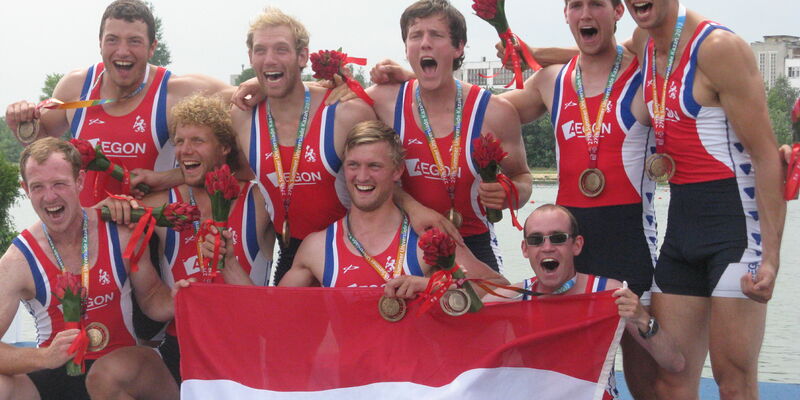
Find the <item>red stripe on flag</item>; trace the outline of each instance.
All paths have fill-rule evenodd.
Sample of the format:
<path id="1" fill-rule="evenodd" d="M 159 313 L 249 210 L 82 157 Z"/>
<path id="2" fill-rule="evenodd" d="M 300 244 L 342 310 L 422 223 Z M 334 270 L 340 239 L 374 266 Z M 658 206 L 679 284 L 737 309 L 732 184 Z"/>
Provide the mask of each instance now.
<path id="1" fill-rule="evenodd" d="M 181 349 L 183 380 L 232 380 L 253 388 L 277 391 L 313 391 L 359 386 L 380 382 L 408 382 L 437 387 L 451 383 L 460 373 L 477 368 L 511 367 L 545 369 L 604 386 L 610 363 L 605 362 L 616 347 L 620 323 L 611 292 L 550 298 L 542 300 L 489 305 L 478 313 L 452 318 L 437 308 L 417 317 L 413 305 L 404 319 L 397 323 L 386 322 L 378 315 L 377 302 L 382 289 L 272 288 L 193 284 L 188 288 L 180 290 L 176 302 L 176 318 Z"/>

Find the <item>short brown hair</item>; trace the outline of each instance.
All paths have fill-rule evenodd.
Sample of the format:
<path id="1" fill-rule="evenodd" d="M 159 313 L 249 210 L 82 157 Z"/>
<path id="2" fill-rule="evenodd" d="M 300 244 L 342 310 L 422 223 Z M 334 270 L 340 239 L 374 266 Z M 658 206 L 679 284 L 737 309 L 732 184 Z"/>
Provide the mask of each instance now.
<path id="1" fill-rule="evenodd" d="M 36 163 L 41 164 L 45 162 L 53 153 L 62 153 L 66 161 L 71 165 L 72 169 L 73 177 L 77 178 L 82 166 L 81 155 L 75 147 L 65 140 L 53 137 L 46 137 L 37 140 L 25 148 L 21 154 L 19 164 L 20 168 L 20 172 L 23 182 L 27 183 L 26 176 L 26 164 L 28 160 L 32 158 Z"/>
<path id="2" fill-rule="evenodd" d="M 455 48 L 462 44 L 466 45 L 467 41 L 467 32 L 466 23 L 463 15 L 446 0 L 420 0 L 406 8 L 402 15 L 400 22 L 403 41 L 405 43 L 408 35 L 408 31 L 410 27 L 417 19 L 431 17 L 429 16 L 439 15 L 447 20 L 452 45 Z M 458 70 L 462 64 L 464 59 L 463 52 L 461 56 L 453 60 L 453 71 Z"/>
<path id="3" fill-rule="evenodd" d="M 348 151 L 358 146 L 375 143 L 385 142 L 389 145 L 393 163 L 396 168 L 402 163 L 405 156 L 405 150 L 400 140 L 399 135 L 390 127 L 381 121 L 377 120 L 370 120 L 361 122 L 355 125 L 348 134 L 344 146 L 344 150 L 345 160 Z"/>
<path id="4" fill-rule="evenodd" d="M 143 22 L 147 25 L 149 44 L 155 43 L 156 35 L 156 29 L 154 16 L 147 4 L 139 0 L 116 0 L 107 7 L 101 19 L 99 36 L 102 41 L 104 30 L 104 25 L 107 19 L 122 19 L 129 23 L 139 20 Z"/>
<path id="5" fill-rule="evenodd" d="M 210 128 L 220 145 L 229 147 L 229 152 L 225 161 L 233 170 L 239 166 L 239 152 L 235 134 L 233 130 L 231 117 L 227 110 L 229 106 L 218 96 L 205 96 L 196 94 L 179 101 L 171 110 L 172 121 L 170 127 L 170 136 L 173 140 L 177 128 L 182 125 L 203 126 Z"/>
<path id="6" fill-rule="evenodd" d="M 304 25 L 295 18 L 284 13 L 280 10 L 274 7 L 267 7 L 251 24 L 247 34 L 247 42 L 248 50 L 252 51 L 253 43 L 253 35 L 256 30 L 272 27 L 282 26 L 286 26 L 292 31 L 295 41 L 295 50 L 298 53 L 309 46 L 309 34 Z"/>
<path id="7" fill-rule="evenodd" d="M 567 215 L 570 221 L 570 232 L 565 232 L 570 234 L 570 237 L 574 237 L 580 234 L 577 220 L 573 214 L 566 208 L 560 205 L 547 203 L 541 206 L 534 210 L 530 215 L 539 212 L 551 211 L 555 210 L 560 211 Z M 527 223 L 523 230 L 523 238 L 527 237 Z"/>

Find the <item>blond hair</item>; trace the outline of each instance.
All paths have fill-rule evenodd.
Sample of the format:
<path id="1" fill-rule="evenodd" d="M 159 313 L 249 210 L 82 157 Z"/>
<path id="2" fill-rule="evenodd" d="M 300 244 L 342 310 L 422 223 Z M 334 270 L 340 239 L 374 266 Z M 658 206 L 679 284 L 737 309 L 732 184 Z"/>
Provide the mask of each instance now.
<path id="1" fill-rule="evenodd" d="M 229 105 L 218 96 L 204 96 L 197 93 L 182 100 L 172 107 L 171 112 L 172 119 L 170 127 L 170 136 L 173 140 L 178 126 L 202 126 L 210 128 L 220 145 L 229 147 L 229 152 L 224 162 L 234 169 L 238 166 L 238 150 L 236 136 L 233 130 L 231 117 L 227 110 Z"/>
<path id="2" fill-rule="evenodd" d="M 344 154 L 346 159 L 347 152 L 355 147 L 368 144 L 384 142 L 389 145 L 392 159 L 394 166 L 399 166 L 403 161 L 405 154 L 405 150 L 400 141 L 399 135 L 390 127 L 381 121 L 377 120 L 370 120 L 361 122 L 355 125 L 347 135 L 344 146 Z"/>
<path id="3" fill-rule="evenodd" d="M 26 176 L 26 164 L 28 160 L 32 158 L 36 163 L 41 164 L 45 162 L 53 153 L 62 153 L 65 160 L 72 166 L 73 177 L 77 178 L 82 166 L 82 162 L 80 154 L 76 148 L 68 142 L 62 139 L 53 137 L 46 137 L 37 140 L 25 148 L 21 154 L 19 164 L 20 172 L 23 182 L 27 183 Z"/>
<path id="4" fill-rule="evenodd" d="M 260 29 L 282 26 L 287 26 L 293 34 L 295 42 L 295 50 L 299 53 L 309 45 L 309 34 L 304 25 L 295 18 L 284 13 L 276 7 L 268 7 L 252 22 L 248 31 L 246 42 L 249 50 L 252 51 L 253 45 L 253 40 L 254 32 Z"/>

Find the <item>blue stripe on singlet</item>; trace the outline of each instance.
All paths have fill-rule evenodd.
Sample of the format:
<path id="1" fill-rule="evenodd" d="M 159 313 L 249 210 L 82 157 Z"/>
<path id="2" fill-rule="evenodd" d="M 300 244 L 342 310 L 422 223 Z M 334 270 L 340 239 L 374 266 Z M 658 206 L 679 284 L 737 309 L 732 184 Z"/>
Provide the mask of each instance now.
<path id="1" fill-rule="evenodd" d="M 325 152 L 324 156 L 332 170 L 337 172 L 340 170 L 342 162 L 336 153 L 334 141 L 335 123 L 335 115 L 336 109 L 339 103 L 327 106 L 326 114 L 325 134 L 321 136 L 325 138 L 325 142 L 320 145 L 324 147 Z"/>
<path id="2" fill-rule="evenodd" d="M 418 237 L 416 233 L 411 229 L 410 229 L 407 248 L 407 253 L 406 258 L 409 269 L 409 274 L 416 276 L 424 276 L 421 266 L 420 266 L 417 252 L 418 250 Z"/>
<path id="3" fill-rule="evenodd" d="M 167 109 L 166 105 L 167 99 L 167 93 L 168 81 L 171 75 L 171 71 L 165 71 L 165 73 L 160 84 L 159 96 L 156 100 L 157 104 L 156 113 L 156 131 L 160 147 L 163 147 L 169 139 L 169 134 L 167 120 Z"/>
<path id="4" fill-rule="evenodd" d="M 30 249 L 25 245 L 19 237 L 16 237 L 12 242 L 20 251 L 23 255 L 28 263 L 34 281 L 35 289 L 35 297 L 40 304 L 45 305 L 47 301 L 47 295 L 45 282 L 39 270 L 37 260 Z"/>
<path id="5" fill-rule="evenodd" d="M 404 104 L 405 91 L 409 87 L 409 82 L 405 82 L 401 87 L 398 93 L 396 101 L 394 116 L 394 129 L 397 134 L 402 136 L 401 130 L 402 128 L 402 124 Z"/>
<path id="6" fill-rule="evenodd" d="M 127 274 L 125 268 L 116 224 L 112 223 L 106 223 L 107 228 L 112 246 L 112 252 L 114 265 L 119 279 L 120 285 L 124 286 L 127 278 Z M 148 246 L 148 243 L 142 243 L 141 246 Z"/>
<path id="7" fill-rule="evenodd" d="M 326 228 L 325 251 L 325 258 L 322 287 L 331 287 L 334 269 L 337 267 L 334 262 L 334 255 L 336 248 L 334 227 L 337 223 L 333 223 Z"/>
<path id="8" fill-rule="evenodd" d="M 248 189 L 244 213 L 246 223 L 245 228 L 245 241 L 247 244 L 246 250 L 250 259 L 251 260 L 255 260 L 259 250 L 259 245 L 257 237 L 256 222 L 256 215 L 254 193 L 253 189 L 257 186 L 253 185 Z"/>
<path id="9" fill-rule="evenodd" d="M 89 92 L 93 79 L 94 72 L 96 65 L 93 65 L 88 68 L 87 75 L 84 82 L 81 92 L 80 100 L 85 100 L 89 97 Z M 75 138 L 84 112 L 85 112 L 85 108 L 79 108 L 75 110 L 70 128 L 72 137 Z"/>

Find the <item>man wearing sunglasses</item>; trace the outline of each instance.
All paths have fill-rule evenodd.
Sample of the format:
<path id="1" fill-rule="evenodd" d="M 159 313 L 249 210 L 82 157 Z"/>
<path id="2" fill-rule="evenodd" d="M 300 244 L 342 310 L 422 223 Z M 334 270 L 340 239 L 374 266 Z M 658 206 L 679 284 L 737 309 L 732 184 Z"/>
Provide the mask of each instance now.
<path id="1" fill-rule="evenodd" d="M 574 258 L 581 253 L 584 245 L 584 238 L 579 233 L 577 221 L 570 211 L 559 205 L 547 204 L 538 208 L 527 218 L 524 228 L 525 237 L 521 244 L 523 256 L 528 259 L 535 276 L 514 285 L 531 291 L 534 295 L 522 295 L 516 298 L 511 291 L 498 293 L 514 298 L 511 300 L 531 300 L 535 297 L 545 297 L 563 295 L 572 295 L 616 289 L 614 295 L 620 316 L 626 319 L 626 331 L 653 357 L 660 367 L 670 371 L 678 372 L 682 370 L 684 365 L 684 358 L 669 333 L 659 329 L 658 323 L 641 304 L 637 295 L 619 281 L 598 276 L 576 272 Z M 483 301 L 509 301 L 508 298 L 486 295 Z M 616 389 L 608 388 L 610 393 Z"/>

